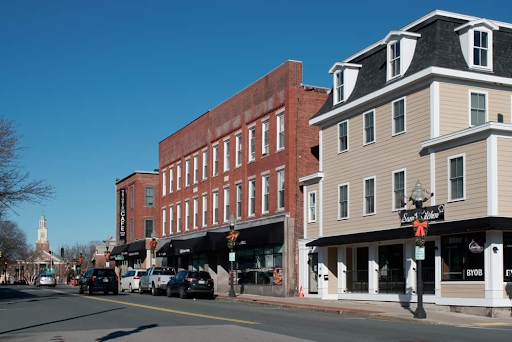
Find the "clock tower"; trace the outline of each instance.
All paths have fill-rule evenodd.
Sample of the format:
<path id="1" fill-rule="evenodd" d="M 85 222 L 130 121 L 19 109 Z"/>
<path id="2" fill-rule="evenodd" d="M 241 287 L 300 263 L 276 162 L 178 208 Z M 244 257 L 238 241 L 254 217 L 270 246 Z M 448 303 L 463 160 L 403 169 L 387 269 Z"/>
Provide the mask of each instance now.
<path id="1" fill-rule="evenodd" d="M 36 244 L 36 252 L 42 251 L 49 252 L 48 231 L 47 233 L 46 219 L 44 215 L 45 214 L 42 214 L 39 221 L 38 236 L 38 238 Z"/>

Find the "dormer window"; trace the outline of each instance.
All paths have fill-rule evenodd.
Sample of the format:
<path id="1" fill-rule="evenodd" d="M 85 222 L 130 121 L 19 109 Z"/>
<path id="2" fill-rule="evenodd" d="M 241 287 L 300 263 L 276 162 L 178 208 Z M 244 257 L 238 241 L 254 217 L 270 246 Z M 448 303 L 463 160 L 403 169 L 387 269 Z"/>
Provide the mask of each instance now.
<path id="1" fill-rule="evenodd" d="M 335 102 L 337 103 L 345 101 L 344 100 L 344 71 L 342 70 L 335 73 L 335 88 L 336 98 Z"/>
<path id="2" fill-rule="evenodd" d="M 413 58 L 417 41 L 421 34 L 403 31 L 392 31 L 382 40 L 381 44 L 387 44 L 387 82 L 405 74 L 411 63 Z"/>
<path id="3" fill-rule="evenodd" d="M 491 71 L 493 70 L 493 31 L 500 28 L 495 24 L 486 19 L 481 19 L 469 22 L 456 28 L 455 31 L 459 34 L 459 38 L 463 55 L 469 68 L 478 70 Z"/>
<path id="4" fill-rule="evenodd" d="M 390 72 L 390 77 L 393 78 L 400 75 L 401 73 L 401 69 L 400 64 L 401 62 L 400 41 L 392 42 L 389 46 L 389 60 L 390 66 L 389 64 Z"/>
<path id="5" fill-rule="evenodd" d="M 330 74 L 331 72 L 334 76 L 333 85 L 333 106 L 348 100 L 351 94 L 354 89 L 356 83 L 359 70 L 362 66 L 360 64 L 346 63 L 342 62 L 338 62 L 333 65 L 329 71 Z"/>

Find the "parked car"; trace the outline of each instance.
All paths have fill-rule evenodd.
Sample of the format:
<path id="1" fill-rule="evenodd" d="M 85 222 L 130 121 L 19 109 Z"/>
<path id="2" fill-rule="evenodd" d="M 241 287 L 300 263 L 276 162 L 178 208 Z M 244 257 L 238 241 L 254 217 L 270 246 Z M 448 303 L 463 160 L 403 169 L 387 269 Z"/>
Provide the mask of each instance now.
<path id="1" fill-rule="evenodd" d="M 205 295 L 211 298 L 214 298 L 214 282 L 208 272 L 198 271 L 187 271 L 185 270 L 180 272 L 167 283 L 166 293 L 169 298 L 176 293 L 183 299 L 190 295 Z"/>
<path id="2" fill-rule="evenodd" d="M 141 276 L 139 287 L 139 293 L 141 294 L 145 291 L 151 290 L 152 295 L 154 296 L 158 295 L 161 291 L 166 291 L 166 287 L 168 282 L 175 274 L 174 268 L 170 267 L 151 267 L 144 273 Z"/>
<path id="3" fill-rule="evenodd" d="M 141 275 L 145 273 L 147 271 L 143 269 L 133 269 L 135 270 L 130 270 L 124 274 L 121 278 L 120 287 L 123 293 L 126 289 L 127 290 L 131 293 L 139 289 L 140 279 Z"/>
<path id="4" fill-rule="evenodd" d="M 42 274 L 37 277 L 39 277 L 37 283 L 36 283 L 38 287 L 43 286 L 55 287 L 56 285 L 56 279 L 53 274 Z"/>
<path id="5" fill-rule="evenodd" d="M 90 296 L 95 292 L 103 292 L 106 294 L 111 291 L 114 295 L 118 295 L 119 285 L 119 280 L 113 269 L 109 268 L 89 268 L 83 277 L 80 278 L 79 283 L 79 293 L 83 294 L 86 290 Z"/>

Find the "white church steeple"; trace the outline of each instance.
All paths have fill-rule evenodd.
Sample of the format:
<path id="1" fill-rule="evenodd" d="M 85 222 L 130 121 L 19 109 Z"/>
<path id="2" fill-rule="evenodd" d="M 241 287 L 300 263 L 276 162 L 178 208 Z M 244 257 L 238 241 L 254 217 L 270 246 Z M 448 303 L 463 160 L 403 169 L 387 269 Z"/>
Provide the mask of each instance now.
<path id="1" fill-rule="evenodd" d="M 48 234 L 48 230 L 46 224 L 46 219 L 44 214 L 42 214 L 39 221 L 38 236 L 38 238 L 36 244 L 36 251 L 44 250 L 44 251 L 48 252 L 49 250 Z"/>

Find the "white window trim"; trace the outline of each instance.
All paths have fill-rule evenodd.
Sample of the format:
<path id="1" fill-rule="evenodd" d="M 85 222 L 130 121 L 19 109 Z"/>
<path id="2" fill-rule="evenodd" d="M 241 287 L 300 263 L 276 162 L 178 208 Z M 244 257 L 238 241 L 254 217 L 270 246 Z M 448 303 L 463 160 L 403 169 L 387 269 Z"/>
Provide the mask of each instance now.
<path id="1" fill-rule="evenodd" d="M 185 160 L 185 188 L 189 187 L 190 185 L 190 158 L 189 158 Z"/>
<path id="2" fill-rule="evenodd" d="M 162 169 L 162 197 L 165 197 L 167 193 L 166 194 L 167 188 L 167 181 L 166 176 L 167 178 L 167 173 L 166 169 Z"/>
<path id="3" fill-rule="evenodd" d="M 486 91 L 477 90 L 469 89 L 468 92 L 468 127 L 473 127 L 477 125 L 472 125 L 471 120 L 471 94 L 480 94 L 485 96 L 485 101 L 486 105 L 485 112 L 485 123 L 489 122 L 489 99 L 488 92 Z"/>
<path id="4" fill-rule="evenodd" d="M 169 235 L 172 235 L 173 233 L 173 223 L 174 209 L 173 205 L 169 205 Z"/>
<path id="5" fill-rule="evenodd" d="M 212 177 L 214 177 L 218 175 L 219 161 L 219 144 L 217 143 L 212 145 L 212 168 L 211 166 L 212 172 Z M 215 171 L 215 160 L 216 162 L 217 160 L 217 166 Z"/>
<path id="6" fill-rule="evenodd" d="M 174 174 L 174 165 L 169 168 L 169 194 L 173 193 Z"/>
<path id="7" fill-rule="evenodd" d="M 403 76 L 404 71 L 403 70 L 403 45 L 401 39 L 395 39 L 388 42 L 386 52 L 387 52 L 386 61 L 387 82 L 391 81 Z M 390 57 L 391 45 L 395 44 L 398 42 L 400 45 L 400 73 L 394 76 L 391 76 L 391 70 L 390 61 L 391 63 Z"/>
<path id="8" fill-rule="evenodd" d="M 224 153 L 223 154 L 223 172 L 225 172 L 229 171 L 230 167 L 230 162 L 231 156 L 229 153 L 229 159 L 227 159 L 228 157 L 228 153 L 227 155 L 226 151 L 230 152 L 230 141 L 229 137 L 226 137 L 223 142 Z M 228 145 L 228 147 L 226 150 L 226 145 Z"/>
<path id="9" fill-rule="evenodd" d="M 255 216 L 256 208 L 256 181 L 255 177 L 253 177 L 248 179 L 248 217 L 253 217 Z M 255 200 L 254 211 L 253 213 L 250 212 L 251 204 L 251 193 L 254 192 L 255 195 L 254 196 Z M 255 191 L 251 191 L 251 185 L 253 181 L 254 183 L 254 190 Z"/>
<path id="10" fill-rule="evenodd" d="M 236 203 L 235 214 L 237 219 L 241 219 L 242 215 L 243 205 L 243 190 L 241 181 L 240 181 L 236 183 L 235 182 L 236 199 Z M 240 213 L 238 213 L 238 188 L 240 187 L 241 194 L 240 199 L 241 200 L 240 204 Z"/>
<path id="11" fill-rule="evenodd" d="M 182 220 L 181 213 L 181 202 L 177 202 L 179 203 L 176 203 L 176 232 L 179 233 L 182 231 L 180 223 L 181 223 L 180 221 Z"/>
<path id="12" fill-rule="evenodd" d="M 372 216 L 377 214 L 377 187 L 376 176 L 370 176 L 372 177 L 367 177 L 363 179 L 363 216 Z M 366 213 L 366 209 L 365 202 L 366 198 L 365 189 L 365 182 L 370 179 L 374 179 L 374 212 L 370 213 Z"/>
<path id="13" fill-rule="evenodd" d="M 256 161 L 256 126 L 254 123 L 252 126 L 248 127 L 248 163 L 252 163 L 252 162 Z M 255 141 L 254 147 L 254 151 L 251 151 L 251 145 L 252 147 L 251 140 L 251 131 L 253 132 L 252 135 L 253 134 Z M 254 153 L 254 158 L 250 158 L 252 157 L 252 153 Z"/>
<path id="14" fill-rule="evenodd" d="M 227 206 L 228 204 L 226 200 L 226 191 L 230 192 L 229 193 L 227 198 L 230 200 L 230 194 L 231 196 L 230 188 L 231 187 L 228 186 L 224 187 L 223 196 L 223 213 L 224 219 L 223 223 L 228 222 L 230 216 L 225 214 L 230 214 L 228 213 L 230 212 L 226 213 Z M 230 207 L 231 206 L 231 202 L 229 202 Z M 231 207 L 230 208 L 231 210 Z"/>
<path id="15" fill-rule="evenodd" d="M 194 197 L 193 200 L 193 229 L 198 229 L 198 222 L 197 222 L 199 218 L 198 205 L 198 197 Z M 197 216 L 197 220 L 196 218 Z"/>
<path id="16" fill-rule="evenodd" d="M 336 83 L 337 77 L 337 75 L 344 72 L 344 69 L 341 69 L 333 73 L 333 75 L 334 95 L 334 105 L 336 105 L 345 102 L 345 79 L 344 82 L 341 86 L 343 90 L 343 100 L 340 100 L 338 97 L 338 88 L 339 88 Z M 342 77 L 345 78 L 345 75 Z"/>
<path id="17" fill-rule="evenodd" d="M 362 117 L 363 121 L 363 146 L 370 145 L 376 143 L 376 110 L 375 108 L 368 111 L 364 112 Z M 373 141 L 369 142 L 366 142 L 366 134 L 365 119 L 365 115 L 372 112 L 373 112 L 373 127 L 374 137 Z"/>
<path id="18" fill-rule="evenodd" d="M 350 217 L 350 184 L 351 183 L 347 182 L 346 183 L 338 184 L 337 199 L 337 212 L 338 212 L 337 216 L 338 220 L 348 220 Z M 340 202 L 340 188 L 344 186 L 347 186 L 347 216 L 345 217 L 341 217 L 341 209 L 339 204 Z"/>
<path id="19" fill-rule="evenodd" d="M 235 136 L 235 146 L 236 144 L 235 153 L 236 151 L 235 158 L 235 168 L 239 167 L 242 165 L 243 153 L 243 136 L 241 132 L 238 132 Z M 241 152 L 240 155 L 240 157 L 238 157 L 239 153 L 237 152 Z M 239 151 L 239 147 L 240 145 L 240 149 Z"/>
<path id="20" fill-rule="evenodd" d="M 308 223 L 313 223 L 317 222 L 317 200 L 317 191 L 316 190 L 308 192 L 308 203 L 307 207 L 308 213 Z M 310 197 L 313 193 L 315 197 L 315 202 L 314 211 L 315 219 L 313 220 L 312 221 L 311 216 Z"/>
<path id="21" fill-rule="evenodd" d="M 399 98 L 391 102 L 391 115 L 392 133 L 392 137 L 397 136 L 403 134 L 407 132 L 407 101 L 406 96 Z M 404 102 L 404 130 L 400 132 L 396 133 L 395 131 L 394 118 L 394 104 L 397 102 L 401 101 L 402 99 Z"/>
<path id="22" fill-rule="evenodd" d="M 207 220 L 208 206 L 207 202 L 208 202 L 207 198 L 207 194 L 203 194 L 202 197 L 202 227 L 206 227 L 207 225 Z"/>
<path id="23" fill-rule="evenodd" d="M 276 185 L 277 191 L 277 211 L 284 211 L 286 207 L 286 205 L 284 202 L 284 201 L 286 198 L 286 183 L 285 185 L 286 180 L 285 169 L 284 167 L 280 167 L 278 170 L 276 167 L 276 173 L 277 187 Z M 279 191 L 280 193 L 279 184 L 279 175 L 282 171 L 284 180 L 283 185 L 283 194 L 284 198 L 283 203 L 283 207 L 279 207 Z"/>
<path id="24" fill-rule="evenodd" d="M 218 190 L 214 191 L 212 191 L 212 223 L 213 225 L 217 225 L 218 223 L 218 215 L 219 199 Z M 215 205 L 217 205 L 217 217 L 215 217 Z"/>
<path id="25" fill-rule="evenodd" d="M 266 172 L 262 172 L 261 176 L 262 182 L 262 198 L 261 202 L 262 206 L 261 213 L 264 214 L 268 214 L 270 210 L 270 176 L 269 171 L 264 171 Z M 264 210 L 264 204 L 265 188 L 265 184 L 264 180 L 267 176 L 269 180 L 268 191 L 269 198 L 268 209 L 266 210 Z"/>
<path id="26" fill-rule="evenodd" d="M 395 205 L 396 201 L 395 196 L 395 191 L 394 193 L 395 187 L 395 180 L 394 176 L 395 174 L 400 172 L 404 172 L 404 195 L 406 198 L 408 193 L 407 190 L 407 175 L 406 168 L 401 168 L 403 169 L 399 169 L 392 171 L 392 206 L 391 210 L 392 212 L 396 212 L 405 209 L 405 204 L 404 202 L 404 206 L 400 208 L 396 208 Z"/>
<path id="27" fill-rule="evenodd" d="M 162 226 L 162 236 L 166 236 L 166 231 L 167 215 L 166 207 L 163 207 L 162 210 L 163 223 Z"/>
<path id="28" fill-rule="evenodd" d="M 188 198 L 186 201 L 185 199 L 185 227 L 184 231 L 189 231 L 190 217 L 190 203 Z"/>
<path id="29" fill-rule="evenodd" d="M 199 158 L 198 154 L 197 154 L 193 156 L 193 160 L 194 164 L 193 169 L 193 184 L 197 184 L 199 180 Z"/>
<path id="30" fill-rule="evenodd" d="M 265 157 L 269 155 L 270 151 L 270 140 L 267 149 L 267 153 L 264 153 L 265 149 L 265 132 L 264 127 L 265 123 L 267 125 L 267 129 L 269 136 L 269 141 L 270 139 L 270 124 L 269 117 L 265 117 L 267 118 L 261 120 L 262 133 L 261 138 L 262 136 L 262 157 Z"/>
<path id="31" fill-rule="evenodd" d="M 177 182 L 177 191 L 181 190 L 182 171 L 182 166 L 181 162 L 177 164 L 177 178 L 176 176 Z"/>
<path id="32" fill-rule="evenodd" d="M 449 203 L 453 202 L 457 202 L 466 200 L 467 193 L 466 190 L 467 186 L 466 185 L 467 181 L 466 174 L 466 156 L 465 152 L 460 154 L 454 155 L 447 157 L 447 179 L 448 187 L 447 185 L 448 193 L 448 201 Z M 463 197 L 461 198 L 453 199 L 451 198 L 451 194 L 450 169 L 450 161 L 453 159 L 458 158 L 460 157 L 464 158 L 463 159 Z"/>
<path id="33" fill-rule="evenodd" d="M 202 178 L 203 181 L 207 179 L 208 167 L 208 150 L 206 149 L 202 151 L 202 161 L 203 159 L 202 169 L 203 173 Z M 206 165 L 206 170 L 205 168 Z"/>
<path id="34" fill-rule="evenodd" d="M 470 29 L 468 33 L 469 45 L 468 43 L 469 50 L 468 55 L 470 63 L 469 64 L 470 69 L 482 70 L 487 71 L 493 71 L 493 30 L 487 29 L 489 28 L 479 26 L 475 28 Z M 476 31 L 486 32 L 488 36 L 488 45 L 487 49 L 488 53 L 487 59 L 488 63 L 487 67 L 479 65 L 474 65 L 474 32 Z"/>
<path id="35" fill-rule="evenodd" d="M 279 131 L 278 118 L 281 117 L 281 118 L 284 122 L 284 134 L 286 131 L 286 121 L 284 121 L 284 119 L 285 109 L 281 109 L 283 110 L 280 110 L 275 113 L 276 117 L 276 153 L 281 151 L 285 149 L 286 143 L 285 138 L 283 142 L 283 147 L 279 147 Z"/>
<path id="36" fill-rule="evenodd" d="M 350 146 L 349 141 L 349 119 L 342 121 L 337 124 L 337 132 L 338 132 L 337 136 L 338 154 L 344 153 L 349 151 Z M 347 127 L 347 147 L 345 150 L 341 150 L 340 135 L 340 126 L 344 123 L 346 123 Z"/>

